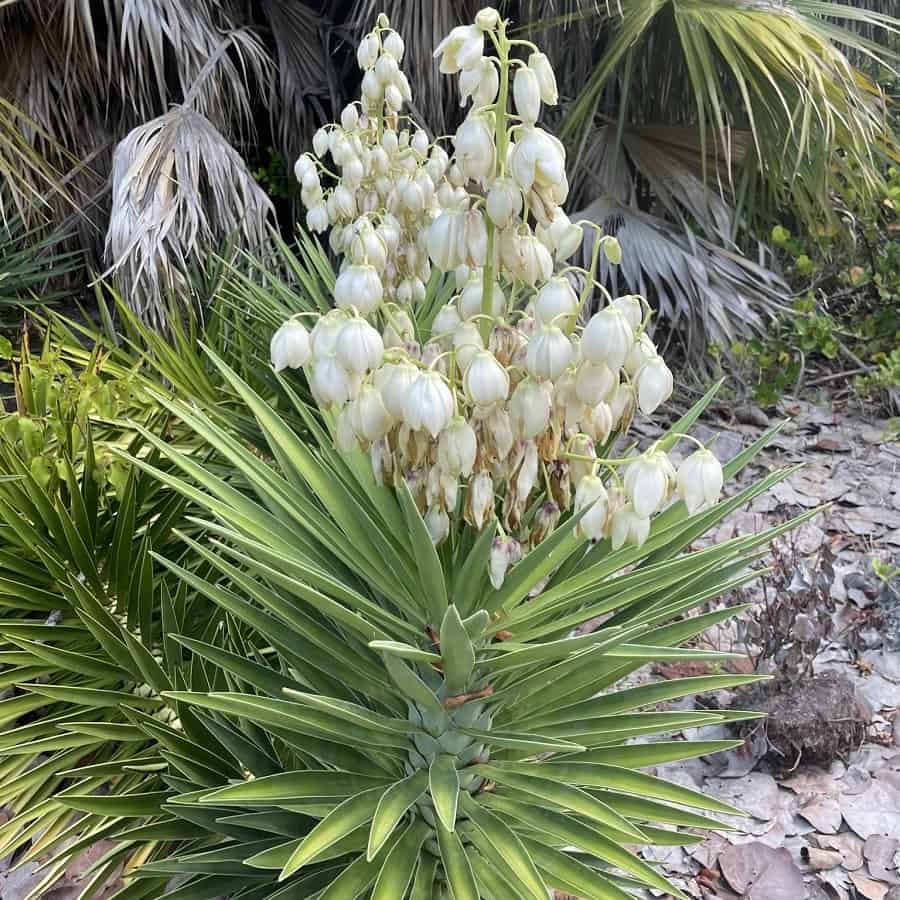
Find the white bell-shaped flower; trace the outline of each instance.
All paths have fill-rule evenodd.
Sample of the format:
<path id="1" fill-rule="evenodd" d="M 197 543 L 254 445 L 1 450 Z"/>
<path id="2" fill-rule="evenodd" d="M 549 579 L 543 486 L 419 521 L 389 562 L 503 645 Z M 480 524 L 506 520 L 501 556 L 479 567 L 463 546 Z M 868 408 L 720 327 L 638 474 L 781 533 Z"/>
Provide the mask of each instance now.
<path id="1" fill-rule="evenodd" d="M 568 278 L 561 276 L 550 279 L 539 291 L 535 300 L 534 308 L 535 316 L 542 324 L 566 327 L 574 316 L 578 308 L 578 298 Z"/>
<path id="2" fill-rule="evenodd" d="M 314 133 L 312 141 L 315 155 L 321 159 L 328 153 L 330 146 L 330 140 L 328 130 L 323 126 Z"/>
<path id="3" fill-rule="evenodd" d="M 470 481 L 466 498 L 466 520 L 479 531 L 484 524 L 492 518 L 494 503 L 494 494 L 493 481 L 489 472 L 480 470 Z"/>
<path id="4" fill-rule="evenodd" d="M 547 56 L 543 52 L 535 51 L 530 54 L 527 61 L 529 67 L 536 75 L 540 91 L 540 98 L 545 104 L 554 105 L 558 103 L 558 92 L 555 74 Z"/>
<path id="5" fill-rule="evenodd" d="M 453 413 L 453 396 L 443 377 L 436 371 L 422 371 L 418 376 L 409 389 L 403 405 L 403 421 L 413 430 L 425 429 L 434 439 L 446 427 Z"/>
<path id="6" fill-rule="evenodd" d="M 382 43 L 382 48 L 384 53 L 389 55 L 395 59 L 398 63 L 402 61 L 405 49 L 405 45 L 401 36 L 395 30 L 390 30 L 383 36 Z"/>
<path id="7" fill-rule="evenodd" d="M 587 411 L 582 417 L 581 426 L 584 432 L 589 434 L 594 440 L 603 443 L 607 441 L 614 427 L 614 423 L 612 411 L 608 403 L 602 401 L 587 407 Z"/>
<path id="8" fill-rule="evenodd" d="M 311 208 L 307 212 L 305 218 L 307 229 L 315 233 L 322 233 L 328 229 L 330 223 L 327 208 L 324 204 L 320 204 Z"/>
<path id="9" fill-rule="evenodd" d="M 551 277 L 553 269 L 552 257 L 546 247 L 529 231 L 521 233 L 514 227 L 501 232 L 500 240 L 500 258 L 511 279 L 518 280 L 530 285 L 546 281 Z"/>
<path id="10" fill-rule="evenodd" d="M 476 351 L 465 371 L 463 381 L 464 391 L 471 402 L 480 407 L 487 407 L 506 400 L 510 384 L 508 373 L 489 350 Z"/>
<path id="11" fill-rule="evenodd" d="M 317 320 L 310 336 L 310 342 L 313 358 L 317 359 L 334 354 L 338 336 L 344 325 L 349 319 L 348 314 L 342 310 L 333 309 Z"/>
<path id="12" fill-rule="evenodd" d="M 501 19 L 500 14 L 497 9 L 487 6 L 479 10 L 475 17 L 475 24 L 481 29 L 485 31 L 491 31 L 497 28 Z"/>
<path id="13" fill-rule="evenodd" d="M 311 387 L 320 404 L 327 407 L 336 404 L 343 404 L 352 396 L 356 388 L 356 382 L 354 378 L 337 360 L 333 355 L 314 360 L 312 371 L 312 376 L 310 380 Z"/>
<path id="14" fill-rule="evenodd" d="M 443 305 L 433 319 L 431 331 L 433 337 L 438 338 L 450 338 L 462 322 L 462 320 L 455 304 L 453 302 Z"/>
<path id="15" fill-rule="evenodd" d="M 335 346 L 335 354 L 341 365 L 350 372 L 361 374 L 377 368 L 381 363 L 384 352 L 383 339 L 377 330 L 363 318 L 353 318 L 344 325 L 339 334 Z"/>
<path id="16" fill-rule="evenodd" d="M 622 382 L 616 388 L 609 402 L 615 423 L 615 427 L 622 433 L 627 432 L 632 422 L 636 408 L 636 396 L 632 385 L 626 382 Z"/>
<path id="17" fill-rule="evenodd" d="M 657 350 L 651 338 L 644 332 L 642 332 L 630 349 L 625 361 L 624 368 L 626 372 L 630 377 L 634 378 L 644 365 L 652 359 L 657 356 Z"/>
<path id="18" fill-rule="evenodd" d="M 724 481 L 722 466 L 712 452 L 704 448 L 689 455 L 680 465 L 677 472 L 677 485 L 678 493 L 685 503 L 691 515 L 715 505 L 721 493 Z"/>
<path id="19" fill-rule="evenodd" d="M 505 576 L 509 568 L 522 558 L 522 548 L 520 542 L 512 538 L 505 538 L 497 537 L 493 539 L 489 560 L 489 577 L 492 585 L 497 591 L 501 588 L 505 580 Z"/>
<path id="20" fill-rule="evenodd" d="M 424 519 L 427 528 L 432 541 L 436 545 L 440 544 L 449 534 L 450 524 L 448 513 L 440 506 L 433 506 L 427 510 Z"/>
<path id="21" fill-rule="evenodd" d="M 618 384 L 617 375 L 604 363 L 593 363 L 584 359 L 578 366 L 575 378 L 575 391 L 578 398 L 582 403 L 593 406 L 601 402 L 607 402 L 612 396 Z"/>
<path id="22" fill-rule="evenodd" d="M 526 125 L 534 125 L 540 116 L 541 96 L 539 81 L 536 73 L 529 66 L 520 66 L 516 71 L 513 83 L 513 95 L 516 111 Z"/>
<path id="23" fill-rule="evenodd" d="M 523 208 L 523 197 L 520 189 L 510 177 L 496 178 L 487 193 L 485 206 L 487 214 L 496 227 L 505 229 L 517 220 Z"/>
<path id="24" fill-rule="evenodd" d="M 462 477 L 467 477 L 472 473 L 477 454 L 477 440 L 475 431 L 469 423 L 462 417 L 458 416 L 453 418 L 445 429 L 441 432 L 438 443 L 438 462 L 442 470 L 455 478 Z"/>
<path id="25" fill-rule="evenodd" d="M 311 350 L 309 333 L 302 323 L 294 319 L 290 319 L 283 323 L 273 335 L 270 342 L 270 353 L 271 363 L 275 371 L 279 372 L 287 368 L 297 369 L 307 364 L 311 355 Z"/>
<path id="26" fill-rule="evenodd" d="M 526 357 L 526 368 L 531 375 L 540 380 L 556 380 L 565 370 L 573 360 L 574 351 L 571 341 L 558 326 L 542 326 L 529 340 Z"/>
<path id="27" fill-rule="evenodd" d="M 478 65 L 463 70 L 459 76 L 460 106 L 465 106 L 470 97 L 476 110 L 490 105 L 495 102 L 499 89 L 499 74 L 496 66 L 491 58 L 482 58 Z"/>
<path id="28" fill-rule="evenodd" d="M 565 161 L 565 150 L 561 142 L 553 136 L 539 128 L 524 126 L 518 133 L 512 151 L 510 159 L 511 172 L 515 180 L 524 191 L 528 191 L 535 187 L 552 187 L 566 184 Z"/>
<path id="29" fill-rule="evenodd" d="M 464 263 L 466 218 L 463 210 L 446 209 L 428 226 L 426 238 L 428 254 L 435 265 L 443 272 L 450 272 Z"/>
<path id="30" fill-rule="evenodd" d="M 365 70 L 370 69 L 375 65 L 378 59 L 380 50 L 380 41 L 377 32 L 371 32 L 363 37 L 357 49 L 357 58 L 360 68 Z"/>
<path id="31" fill-rule="evenodd" d="M 483 287 L 483 280 L 479 271 L 475 277 L 469 280 L 459 297 L 458 304 L 458 311 L 462 318 L 467 320 L 482 313 Z M 505 296 L 499 284 L 494 282 L 491 289 L 491 308 L 490 313 L 495 319 L 504 314 L 506 302 Z"/>
<path id="32" fill-rule="evenodd" d="M 341 113 L 341 125 L 344 130 L 350 132 L 355 131 L 359 124 L 359 112 L 355 103 L 350 103 L 344 107 Z"/>
<path id="33" fill-rule="evenodd" d="M 404 404 L 411 387 L 418 377 L 420 370 L 410 362 L 398 362 L 396 363 L 387 363 L 375 372 L 374 381 L 375 385 L 381 393 L 385 408 L 394 419 L 400 420 L 403 416 Z"/>
<path id="34" fill-rule="evenodd" d="M 638 406 L 645 415 L 650 415 L 671 396 L 674 386 L 674 381 L 672 373 L 662 358 L 657 355 L 645 363 L 638 373 L 636 381 Z"/>
<path id="35" fill-rule="evenodd" d="M 509 403 L 509 416 L 511 426 L 516 437 L 525 440 L 531 440 L 545 431 L 549 424 L 551 412 L 551 400 L 550 393 L 546 388 L 547 382 L 540 383 L 526 377 L 516 386 Z"/>
<path id="36" fill-rule="evenodd" d="M 359 438 L 353 424 L 353 410 L 352 405 L 344 405 L 335 418 L 335 444 L 338 450 L 344 453 L 351 453 L 360 449 Z"/>
<path id="37" fill-rule="evenodd" d="M 440 71 L 445 74 L 454 74 L 463 69 L 468 69 L 478 65 L 483 55 L 484 45 L 484 34 L 476 25 L 456 26 L 438 45 L 433 54 L 435 58 L 440 58 Z"/>
<path id="38" fill-rule="evenodd" d="M 611 306 L 619 310 L 625 317 L 628 321 L 633 331 L 636 333 L 644 318 L 644 308 L 642 300 L 638 295 L 624 295 L 612 301 Z"/>
<path id="39" fill-rule="evenodd" d="M 662 450 L 652 450 L 636 458 L 626 466 L 623 482 L 625 491 L 637 515 L 642 518 L 648 518 L 658 512 L 669 498 L 675 482 L 675 472 L 667 455 Z"/>
<path id="40" fill-rule="evenodd" d="M 339 308 L 346 309 L 354 307 L 364 316 L 371 315 L 379 306 L 383 297 L 383 285 L 374 266 L 366 264 L 355 264 L 346 267 L 338 276 L 335 283 L 334 292 L 335 302 Z"/>
<path id="41" fill-rule="evenodd" d="M 485 116 L 474 115 L 467 118 L 457 129 L 454 142 L 456 163 L 465 177 L 476 181 L 486 178 L 494 169 L 495 150 L 493 130 Z"/>
<path id="42" fill-rule="evenodd" d="M 487 229 L 483 215 L 480 210 L 471 210 L 466 213 L 464 239 L 465 251 L 464 262 L 471 267 L 483 267 L 486 262 L 488 243 Z"/>
<path id="43" fill-rule="evenodd" d="M 577 483 L 574 504 L 574 510 L 576 514 L 587 508 L 577 526 L 580 533 L 586 536 L 589 540 L 598 541 L 604 537 L 607 524 L 609 501 L 608 494 L 601 478 L 597 475 L 589 474 L 582 477 Z"/>
<path id="44" fill-rule="evenodd" d="M 315 164 L 311 157 L 307 154 L 302 154 L 297 160 L 294 167 L 294 173 L 298 182 L 302 183 L 307 174 L 316 170 Z"/>
<path id="45" fill-rule="evenodd" d="M 627 544 L 640 548 L 648 539 L 651 523 L 649 517 L 642 517 L 635 511 L 631 503 L 627 503 L 612 514 L 611 540 L 612 550 L 618 550 Z"/>
<path id="46" fill-rule="evenodd" d="M 582 353 L 586 359 L 596 363 L 605 363 L 614 371 L 622 368 L 635 339 L 632 328 L 621 311 L 612 307 L 606 307 L 591 318 L 584 330 L 581 343 Z"/>
<path id="47" fill-rule="evenodd" d="M 452 346 L 457 364 L 461 371 L 465 372 L 476 354 L 484 349 L 484 343 L 480 331 L 475 323 L 466 321 L 461 323 L 454 331 L 452 339 Z"/>
<path id="48" fill-rule="evenodd" d="M 367 443 L 379 440 L 385 436 L 394 424 L 394 420 L 388 412 L 384 404 L 381 392 L 372 385 L 363 385 L 358 395 L 350 406 L 351 412 L 351 421 L 356 434 Z"/>
<path id="49" fill-rule="evenodd" d="M 335 209 L 338 218 L 351 219 L 357 215 L 355 193 L 341 183 L 335 187 L 332 197 Z"/>
<path id="50" fill-rule="evenodd" d="M 539 225 L 537 233 L 542 242 L 555 254 L 558 260 L 567 260 L 581 247 L 584 240 L 584 232 L 581 226 L 573 223 L 561 208 L 557 207 L 554 211 L 549 225 Z"/>

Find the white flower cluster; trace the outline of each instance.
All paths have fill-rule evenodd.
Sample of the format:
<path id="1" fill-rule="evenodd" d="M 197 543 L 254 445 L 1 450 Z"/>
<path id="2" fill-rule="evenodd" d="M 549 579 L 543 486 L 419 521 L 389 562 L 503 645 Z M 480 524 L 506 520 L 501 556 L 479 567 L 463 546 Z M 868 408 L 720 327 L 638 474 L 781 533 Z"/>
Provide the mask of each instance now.
<path id="1" fill-rule="evenodd" d="M 711 452 L 701 447 L 676 470 L 659 444 L 638 457 L 606 458 L 616 437 L 627 432 L 636 409 L 650 416 L 672 393 L 673 377 L 646 331 L 649 310 L 639 296 L 612 298 L 581 327 L 581 311 L 593 288 L 600 250 L 616 263 L 619 245 L 607 236 L 596 240 L 590 270 L 563 264 L 581 246 L 584 231 L 561 210 L 568 190 L 564 149 L 557 139 L 536 125 L 542 105 L 557 102 L 555 77 L 546 57 L 528 42 L 509 40 L 498 13 L 482 9 L 473 25 L 456 27 L 437 49 L 442 72 L 459 73 L 460 94 L 471 111 L 456 132 L 451 160 L 418 129 L 397 132 L 404 80 L 398 81 L 403 45 L 382 16 L 358 53 L 365 71 L 363 115 L 343 113 L 342 125 L 319 131 L 317 155 L 330 152 L 343 177 L 326 198 L 318 180 L 319 165 L 305 155 L 297 165 L 307 205 L 331 225 L 330 246 L 346 256 L 335 286 L 336 309 L 318 318 L 309 332 L 297 317 L 285 323 L 271 339 L 274 369 L 304 367 L 317 404 L 334 414 L 335 441 L 341 450 L 367 449 L 378 480 L 404 477 L 436 543 L 445 539 L 456 515 L 478 529 L 497 516 L 503 536 L 495 539 L 490 570 L 495 585 L 526 550 L 550 534 L 565 511 L 583 512 L 579 527 L 590 540 L 611 539 L 613 547 L 645 542 L 652 518 L 677 492 L 693 513 L 717 501 L 722 485 L 722 469 Z M 413 304 L 426 298 L 430 263 L 455 280 L 457 295 L 435 313 L 417 317 Z M 510 56 L 518 47 L 529 51 L 525 61 Z"/>

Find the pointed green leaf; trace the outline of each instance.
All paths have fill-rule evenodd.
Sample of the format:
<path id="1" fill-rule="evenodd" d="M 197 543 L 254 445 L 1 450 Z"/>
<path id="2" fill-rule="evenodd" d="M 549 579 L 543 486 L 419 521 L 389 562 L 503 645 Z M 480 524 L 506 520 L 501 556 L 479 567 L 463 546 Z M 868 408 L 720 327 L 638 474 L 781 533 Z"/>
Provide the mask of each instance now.
<path id="1" fill-rule="evenodd" d="M 372 860 L 406 813 L 428 788 L 428 775 L 424 770 L 420 770 L 407 778 L 393 785 L 386 790 L 380 799 L 372 821 L 367 852 L 367 859 Z"/>
<path id="2" fill-rule="evenodd" d="M 474 668 L 475 660 L 474 648 L 455 605 L 447 606 L 440 629 L 441 654 L 447 695 L 454 696 L 464 693 Z"/>
<path id="3" fill-rule="evenodd" d="M 455 757 L 445 754 L 441 754 L 434 757 L 430 765 L 428 774 L 429 786 L 429 791 L 432 798 L 437 816 L 449 832 L 454 832 L 460 791 L 458 772 L 455 763 Z"/>

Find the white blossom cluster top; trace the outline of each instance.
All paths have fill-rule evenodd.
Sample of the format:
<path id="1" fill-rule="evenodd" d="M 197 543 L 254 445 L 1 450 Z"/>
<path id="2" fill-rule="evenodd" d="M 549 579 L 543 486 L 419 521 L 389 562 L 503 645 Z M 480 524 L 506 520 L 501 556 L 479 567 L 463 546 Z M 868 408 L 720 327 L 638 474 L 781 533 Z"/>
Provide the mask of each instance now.
<path id="1" fill-rule="evenodd" d="M 528 41 L 510 39 L 498 11 L 486 7 L 471 25 L 455 27 L 436 49 L 442 72 L 457 74 L 461 101 L 470 108 L 448 151 L 401 112 L 411 93 L 400 66 L 405 46 L 383 14 L 356 54 L 364 73 L 361 99 L 342 110 L 341 121 L 316 132 L 313 154 L 303 154 L 295 165 L 310 230 L 329 231 L 330 247 L 343 258 L 334 289 L 335 309 L 304 324 L 303 313 L 283 324 L 271 340 L 274 369 L 303 368 L 318 406 L 333 413 L 338 448 L 368 450 L 377 479 L 405 477 L 436 544 L 447 538 L 454 515 L 478 529 L 497 518 L 500 526 L 491 557 L 491 579 L 499 585 L 508 566 L 553 531 L 563 511 L 587 509 L 578 526 L 592 541 L 610 537 L 613 547 L 646 541 L 652 518 L 677 492 L 693 513 L 717 501 L 722 485 L 722 466 L 702 445 L 676 469 L 658 444 L 639 456 L 605 458 L 616 436 L 626 433 L 636 410 L 650 416 L 672 393 L 673 377 L 646 330 L 649 308 L 639 296 L 610 297 L 595 279 L 600 251 L 615 264 L 621 255 L 614 237 L 595 236 L 589 269 L 565 264 L 584 242 L 583 223 L 572 223 L 562 208 L 568 192 L 564 145 L 538 125 L 542 105 L 557 103 L 556 79 L 547 57 Z M 416 306 L 426 300 L 433 266 L 454 279 L 458 293 L 426 323 L 416 316 Z M 583 309 L 596 288 L 607 301 L 582 327 Z"/>

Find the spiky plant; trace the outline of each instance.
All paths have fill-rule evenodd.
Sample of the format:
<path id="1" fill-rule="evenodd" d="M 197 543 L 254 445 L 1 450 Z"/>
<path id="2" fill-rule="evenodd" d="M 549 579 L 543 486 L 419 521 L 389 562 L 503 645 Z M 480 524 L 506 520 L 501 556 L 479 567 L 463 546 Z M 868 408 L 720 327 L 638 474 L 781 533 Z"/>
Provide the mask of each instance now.
<path id="1" fill-rule="evenodd" d="M 499 591 L 490 586 L 486 571 L 495 529 L 459 526 L 437 550 L 405 485 L 378 486 L 364 457 L 337 453 L 329 436 L 286 382 L 283 388 L 318 439 L 310 446 L 300 440 L 269 405 L 221 363 L 222 372 L 244 399 L 266 437 L 272 459 L 261 459 L 194 405 L 158 398 L 244 476 L 251 493 L 238 493 L 214 470 L 147 433 L 147 441 L 184 473 L 180 479 L 144 460 L 136 464 L 202 507 L 212 543 L 187 542 L 211 567 L 207 578 L 169 559 L 167 567 L 222 609 L 232 626 L 211 642 L 177 637 L 193 654 L 193 665 L 223 690 L 163 692 L 182 718 L 191 712 L 216 735 L 191 749 L 202 764 L 195 773 L 170 770 L 164 808 L 171 819 L 154 830 L 161 839 L 181 837 L 188 822 L 197 826 L 195 841 L 177 855 L 142 867 L 145 875 L 189 876 L 174 897 L 281 897 L 466 898 L 547 897 L 551 886 L 587 898 L 624 898 L 639 884 L 681 895 L 658 872 L 625 849 L 629 844 L 687 844 L 699 839 L 682 828 L 724 827 L 703 814 L 736 812 L 714 799 L 640 772 L 643 767 L 721 750 L 733 743 L 672 740 L 632 743 L 633 737 L 661 737 L 684 728 L 739 720 L 746 714 L 728 711 L 668 712 L 653 709 L 655 703 L 748 681 L 741 675 L 713 675 L 617 689 L 617 683 L 651 659 L 718 660 L 726 655 L 682 645 L 734 613 L 734 608 L 705 610 L 712 600 L 757 574 L 748 569 L 766 543 L 791 523 L 694 552 L 683 552 L 718 522 L 789 473 L 781 470 L 692 517 L 679 502 L 659 516 L 645 545 L 612 551 L 608 540 L 589 545 L 572 515 L 510 571 Z M 765 445 L 775 428 L 725 466 L 731 478 Z M 689 427 L 712 397 L 711 392 L 671 429 L 666 446 Z M 602 616 L 602 626 L 578 635 L 573 628 Z"/>

